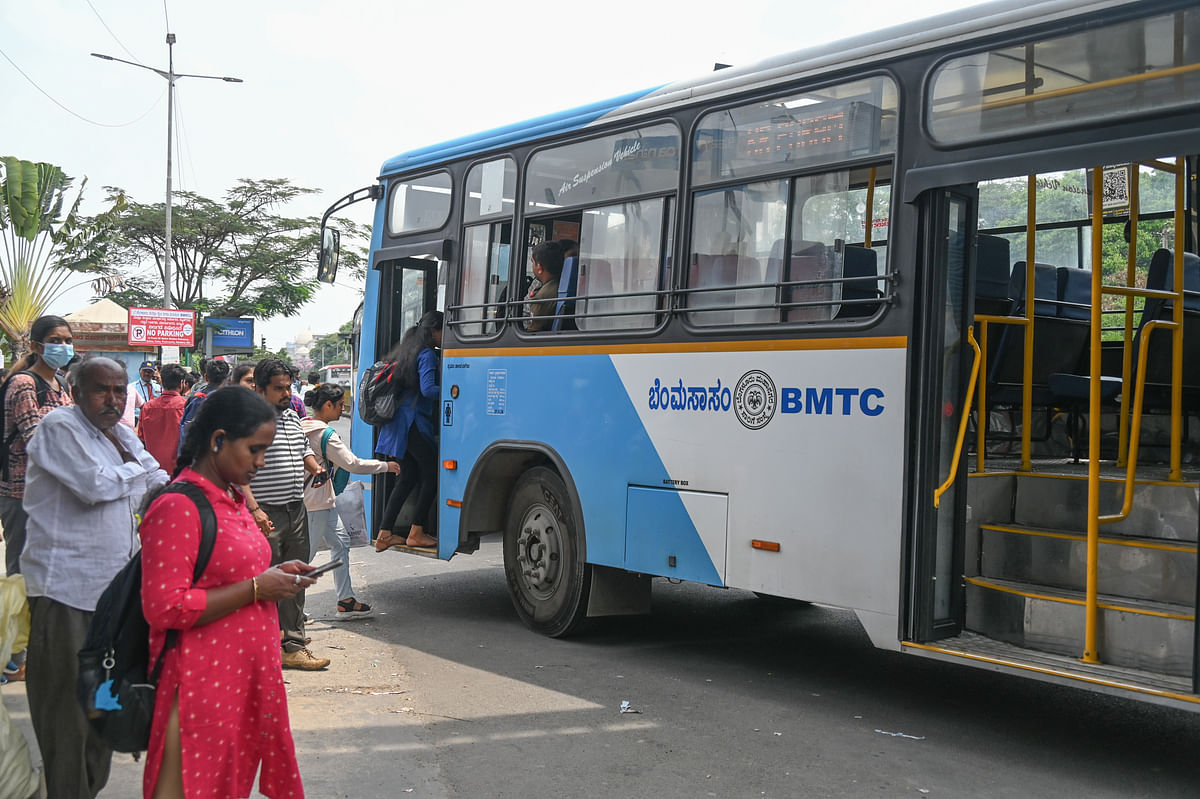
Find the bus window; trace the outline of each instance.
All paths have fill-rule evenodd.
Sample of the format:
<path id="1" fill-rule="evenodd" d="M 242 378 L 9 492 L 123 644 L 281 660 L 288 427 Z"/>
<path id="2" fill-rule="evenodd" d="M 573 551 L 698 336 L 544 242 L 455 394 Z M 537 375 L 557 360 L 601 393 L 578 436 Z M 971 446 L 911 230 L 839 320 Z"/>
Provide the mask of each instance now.
<path id="1" fill-rule="evenodd" d="M 691 310 L 687 316 L 694 325 L 715 325 L 780 321 L 775 284 L 779 279 L 779 266 L 786 234 L 788 188 L 786 180 L 773 180 L 700 193 L 694 198 L 692 243 L 687 286 L 687 306 L 691 309 L 721 309 L 717 310 Z"/>
<path id="2" fill-rule="evenodd" d="M 507 283 L 512 224 L 506 222 L 471 226 L 464 231 L 462 268 L 459 291 L 460 308 L 456 309 L 456 330 L 459 335 L 469 336 L 487 333 L 491 329 L 482 321 L 503 315 L 502 310 L 491 304 L 498 302 L 500 292 Z"/>
<path id="3" fill-rule="evenodd" d="M 393 183 L 390 190 L 389 233 L 394 236 L 404 235 L 415 232 L 438 229 L 447 221 L 451 206 L 451 178 L 448 173 L 441 172 L 427 176 Z"/>
<path id="4" fill-rule="evenodd" d="M 464 214 L 464 222 L 469 223 L 499 216 L 511 218 L 514 208 L 517 173 L 515 161 L 510 156 L 474 165 L 468 172 L 465 183 Z"/>
<path id="5" fill-rule="evenodd" d="M 886 263 L 886 246 L 889 216 L 891 166 L 884 165 L 796 178 L 794 182 L 794 218 L 792 228 L 791 255 L 785 280 L 790 284 L 790 306 L 785 315 L 785 321 L 811 322 L 872 316 L 880 305 L 874 301 L 884 295 L 878 278 Z M 829 280 L 829 283 L 805 284 L 815 280 Z"/>
<path id="6" fill-rule="evenodd" d="M 578 296 L 576 324 L 580 330 L 599 330 L 649 328 L 656 324 L 655 313 L 638 313 L 655 311 L 662 240 L 665 199 L 660 198 L 587 210 L 583 215 L 581 233 L 578 284 L 575 292 Z"/>

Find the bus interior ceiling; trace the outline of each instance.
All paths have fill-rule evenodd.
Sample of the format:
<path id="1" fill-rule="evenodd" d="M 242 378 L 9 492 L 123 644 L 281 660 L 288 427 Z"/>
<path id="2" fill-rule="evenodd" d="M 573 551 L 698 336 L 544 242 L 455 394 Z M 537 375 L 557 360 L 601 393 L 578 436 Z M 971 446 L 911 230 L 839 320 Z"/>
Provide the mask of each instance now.
<path id="1" fill-rule="evenodd" d="M 962 558 L 965 625 L 953 647 L 1072 673 L 1095 671 L 1098 679 L 1122 681 L 1186 695 L 1192 692 L 1200 456 L 1200 259 L 1196 254 L 1196 157 L 1153 159 L 1105 169 L 1100 265 L 1093 254 L 1091 169 L 989 181 L 977 185 L 979 222 L 973 299 L 976 337 L 983 343 L 975 406 L 966 442 L 970 454 Z M 1149 321 L 1172 319 L 1172 300 L 1105 289 L 1102 299 L 1100 419 L 1089 418 L 1092 269 L 1102 268 L 1102 285 L 1171 292 L 1177 242 L 1183 241 L 1182 415 L 1171 424 L 1172 336 L 1168 329 L 1148 334 L 1143 416 L 1139 431 L 1133 407 L 1143 333 Z M 1128 461 L 1133 460 L 1132 496 L 1127 516 L 1100 527 L 1098 550 L 1098 666 L 1077 661 L 1085 649 L 1083 604 L 1087 572 L 1089 429 L 1094 422 L 1100 427 L 1100 513 L 1119 515 L 1125 496 Z M 1033 306 L 1029 328 L 1001 320 L 1025 317 L 1029 227 L 1034 233 Z M 1033 332 L 1031 390 L 1024 392 L 1026 330 Z M 1172 471 L 1172 436 L 1177 438 L 1178 470 Z M 1024 419 L 1031 425 L 1023 459 Z"/>

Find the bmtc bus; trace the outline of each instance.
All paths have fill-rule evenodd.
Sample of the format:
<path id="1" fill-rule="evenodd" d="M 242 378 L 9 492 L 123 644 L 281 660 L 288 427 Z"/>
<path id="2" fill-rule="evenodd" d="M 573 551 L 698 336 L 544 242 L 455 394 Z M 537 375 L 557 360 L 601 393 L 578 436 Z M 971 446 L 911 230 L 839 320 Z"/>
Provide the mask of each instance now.
<path id="1" fill-rule="evenodd" d="M 376 202 L 358 369 L 378 359 L 428 308 L 445 308 L 439 412 L 438 558 L 474 552 L 484 536 L 499 536 L 515 611 L 532 630 L 565 636 L 590 617 L 646 613 L 658 577 L 852 609 L 875 646 L 1166 704 L 1197 707 L 1196 564 L 1200 443 L 1200 260 L 1196 257 L 1200 104 L 1200 7 L 1181 2 L 1021 2 L 996 2 L 407 152 L 385 162 L 377 182 L 335 203 Z M 541 241 L 570 241 L 551 314 L 531 330 L 531 252 Z M 322 277 L 336 269 L 336 233 L 323 232 Z M 370 456 L 375 431 L 358 423 L 352 447 Z M 391 477 L 373 483 L 375 516 Z"/>

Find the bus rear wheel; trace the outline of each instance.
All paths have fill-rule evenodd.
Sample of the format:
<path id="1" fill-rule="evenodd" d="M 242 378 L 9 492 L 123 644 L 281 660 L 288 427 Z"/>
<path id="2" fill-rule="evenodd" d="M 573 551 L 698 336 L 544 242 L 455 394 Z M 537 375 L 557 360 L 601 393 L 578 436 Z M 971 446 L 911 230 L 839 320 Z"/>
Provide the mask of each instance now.
<path id="1" fill-rule="evenodd" d="M 578 629 L 586 617 L 591 572 L 584 560 L 584 551 L 575 519 L 575 511 L 561 478 L 551 469 L 538 467 L 527 471 L 517 483 L 509 509 L 503 548 L 506 579 L 514 606 L 520 618 L 531 630 L 552 637 L 565 636 Z"/>

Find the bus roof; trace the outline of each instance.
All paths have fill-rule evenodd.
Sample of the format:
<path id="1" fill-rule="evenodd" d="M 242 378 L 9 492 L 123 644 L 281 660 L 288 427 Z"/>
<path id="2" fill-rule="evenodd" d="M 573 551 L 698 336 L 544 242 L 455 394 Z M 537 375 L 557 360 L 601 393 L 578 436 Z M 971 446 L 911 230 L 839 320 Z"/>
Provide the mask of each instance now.
<path id="1" fill-rule="evenodd" d="M 459 158 L 549 137 L 559 133 L 701 101 L 711 102 L 724 96 L 830 71 L 994 34 L 1017 27 L 1025 27 L 1139 2 L 1133 0 L 997 0 L 979 5 L 771 57 L 755 63 L 722 70 L 531 119 L 402 153 L 386 161 L 381 168 L 381 178 Z"/>

